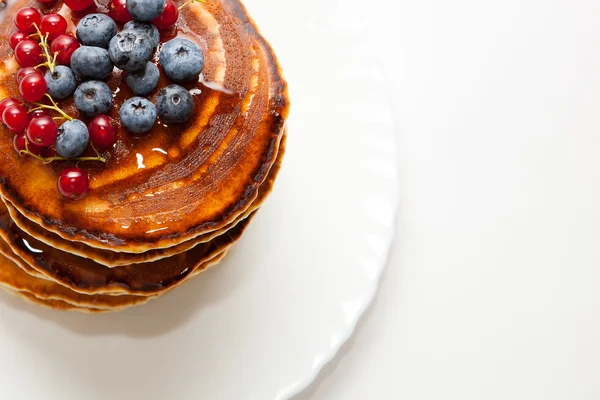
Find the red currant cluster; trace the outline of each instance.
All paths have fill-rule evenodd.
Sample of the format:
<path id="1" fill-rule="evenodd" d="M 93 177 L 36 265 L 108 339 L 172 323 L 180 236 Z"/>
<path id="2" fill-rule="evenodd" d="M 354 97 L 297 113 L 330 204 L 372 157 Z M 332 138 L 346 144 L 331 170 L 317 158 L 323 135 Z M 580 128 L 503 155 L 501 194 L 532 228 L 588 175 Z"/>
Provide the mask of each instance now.
<path id="1" fill-rule="evenodd" d="M 73 118 L 65 113 L 47 93 L 47 84 L 42 71 L 46 68 L 52 70 L 57 65 L 69 65 L 72 53 L 80 46 L 76 38 L 66 33 L 67 21 L 60 14 L 49 14 L 42 16 L 38 10 L 28 7 L 18 11 L 14 21 L 18 30 L 10 36 L 9 42 L 15 53 L 15 58 L 21 67 L 16 76 L 22 101 L 14 98 L 6 98 L 0 102 L 0 119 L 9 130 L 15 133 L 13 144 L 16 151 L 21 155 L 28 155 L 45 162 L 67 160 L 57 155 L 53 147 L 58 134 L 58 127 L 55 120 L 72 120 Z M 71 160 L 105 162 L 96 149 L 108 149 L 116 142 L 118 130 L 107 115 L 98 115 L 90 122 L 88 129 L 92 148 L 96 157 L 79 157 Z M 65 196 L 72 199 L 80 199 L 88 192 L 89 180 L 87 173 L 79 167 L 68 167 L 61 172 L 58 179 L 58 189 Z M 48 111 L 59 113 L 58 117 L 52 117 Z M 45 98 L 49 99 L 49 104 L 39 103 Z M 77 3 L 75 7 L 81 7 L 81 3 Z"/>
<path id="2" fill-rule="evenodd" d="M 20 93 L 25 101 L 32 102 L 41 100 L 47 89 L 46 81 L 38 68 L 46 66 L 52 70 L 56 64 L 69 65 L 71 54 L 79 47 L 79 43 L 75 37 L 66 34 L 67 22 L 61 15 L 52 13 L 42 16 L 38 10 L 29 7 L 18 10 L 14 22 L 18 30 L 9 36 L 9 44 L 14 51 L 16 60 L 22 68 L 19 72 L 17 78 Z M 45 62 L 41 61 L 46 58 Z"/>
<path id="3" fill-rule="evenodd" d="M 41 14 L 36 8 L 24 7 L 16 13 L 14 21 L 17 31 L 10 35 L 9 43 L 14 52 L 15 59 L 21 68 L 16 75 L 19 93 L 22 100 L 11 98 L 0 101 L 0 119 L 8 129 L 14 133 L 13 144 L 16 151 L 21 155 L 31 156 L 45 163 L 65 160 L 106 162 L 97 149 L 103 150 L 112 147 L 117 139 L 118 129 L 107 115 L 96 115 L 88 125 L 79 120 L 75 120 L 60 108 L 52 97 L 61 98 L 57 93 L 50 95 L 48 76 L 59 76 L 60 68 L 71 67 L 72 54 L 81 46 L 79 40 L 67 32 L 68 24 L 64 17 L 57 13 Z M 58 179 L 58 188 L 61 193 L 70 199 L 80 199 L 88 192 L 89 178 L 85 171 L 77 167 L 70 167 L 63 170 Z M 178 8 L 172 0 L 166 0 L 165 7 L 159 16 L 151 20 L 152 25 L 161 30 L 173 28 L 179 17 L 179 11 L 187 5 L 196 1 L 205 3 L 205 0 L 188 0 Z M 111 0 L 109 7 L 109 16 L 118 21 L 126 23 L 133 19 L 127 8 L 127 0 Z M 64 0 L 65 5 L 76 12 L 92 8 L 95 0 Z M 65 140 L 58 140 L 69 134 L 80 141 L 65 145 Z M 86 151 L 95 153 L 95 156 L 82 156 Z M 66 121 L 59 129 L 56 120 Z M 43 3 L 51 2 L 55 0 L 37 0 Z M 89 131 L 82 136 L 81 129 Z"/>
<path id="4" fill-rule="evenodd" d="M 46 163 L 54 161 L 63 161 L 67 159 L 57 155 L 52 146 L 58 134 L 58 129 L 54 119 L 73 119 L 65 116 L 52 118 L 45 109 L 58 110 L 57 106 L 48 95 L 53 105 L 47 106 L 42 105 L 29 109 L 16 98 L 7 98 L 0 102 L 0 114 L 3 122 L 15 135 L 13 139 L 13 146 L 20 155 L 28 155 Z M 106 149 L 112 147 L 117 139 L 118 129 L 107 115 L 97 115 L 88 125 L 89 134 L 93 150 L 97 154 L 93 157 L 79 157 L 71 160 L 84 161 L 96 161 L 105 162 L 104 158 L 100 156 L 96 149 Z M 74 200 L 83 198 L 89 189 L 89 179 L 87 173 L 79 167 L 70 167 L 64 169 L 59 176 L 58 183 L 58 190 L 65 196 Z"/>

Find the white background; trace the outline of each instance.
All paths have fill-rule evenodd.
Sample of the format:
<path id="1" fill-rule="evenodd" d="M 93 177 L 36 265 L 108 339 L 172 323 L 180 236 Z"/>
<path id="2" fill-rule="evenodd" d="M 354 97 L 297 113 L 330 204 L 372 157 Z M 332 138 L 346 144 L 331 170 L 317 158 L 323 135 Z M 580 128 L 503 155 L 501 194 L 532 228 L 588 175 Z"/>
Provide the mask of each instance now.
<path id="1" fill-rule="evenodd" d="M 297 400 L 430 399 L 600 399 L 600 179 L 600 2 L 593 0 L 465 0 L 373 1 L 325 1 L 304 3 L 316 13 L 326 4 L 357 9 L 367 31 L 376 39 L 373 48 L 356 50 L 379 59 L 387 77 L 397 134 L 401 201 L 396 240 L 379 295 L 349 343 L 315 383 Z M 273 15 L 285 13 L 286 1 L 274 2 Z"/>
<path id="2" fill-rule="evenodd" d="M 397 137 L 400 202 L 397 221 L 397 234 L 379 294 L 350 341 L 312 386 L 294 400 L 482 400 L 596 400 L 600 398 L 600 184 L 600 2 L 596 0 L 390 0 L 386 1 L 332 0 L 245 0 L 249 10 L 281 56 L 283 65 L 290 56 L 282 30 L 303 37 L 305 29 L 332 16 L 329 28 L 354 31 L 359 26 L 373 45 L 356 45 L 356 53 L 377 61 L 386 75 Z M 307 46 L 297 47 L 298 57 L 314 57 L 314 70 L 326 75 L 330 69 L 317 57 L 332 40 L 310 42 L 318 51 L 306 53 Z M 336 95 L 323 86 L 314 88 L 314 94 L 335 103 Z M 46 377 L 65 373 L 65 369 L 42 369 Z M 52 352 L 57 350 L 38 341 L 37 346 Z M 361 96 L 361 87 L 355 87 L 355 96 Z M 26 339 L 38 333 L 22 334 Z"/>

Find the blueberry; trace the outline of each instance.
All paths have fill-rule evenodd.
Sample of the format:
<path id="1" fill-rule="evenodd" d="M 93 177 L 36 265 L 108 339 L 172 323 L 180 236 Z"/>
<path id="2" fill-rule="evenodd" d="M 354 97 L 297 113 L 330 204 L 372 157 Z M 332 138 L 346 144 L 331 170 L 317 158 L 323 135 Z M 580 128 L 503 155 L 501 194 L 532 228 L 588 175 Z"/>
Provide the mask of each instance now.
<path id="1" fill-rule="evenodd" d="M 180 123 L 187 122 L 190 118 L 194 109 L 194 99 L 188 90 L 178 85 L 169 85 L 159 91 L 157 102 L 158 113 L 164 123 Z"/>
<path id="2" fill-rule="evenodd" d="M 146 99 L 141 97 L 133 97 L 124 102 L 119 113 L 122 125 L 128 130 L 133 133 L 145 133 L 151 130 L 155 123 L 157 114 L 156 109 L 153 103 Z"/>
<path id="3" fill-rule="evenodd" d="M 176 38 L 165 43 L 160 52 L 160 62 L 167 76 L 174 81 L 179 82 L 188 81 L 198 77 L 202 70 L 204 65 L 204 59 L 202 51 L 196 44 L 186 39 Z"/>
<path id="4" fill-rule="evenodd" d="M 134 71 L 143 68 L 147 62 L 152 58 L 152 41 L 147 34 L 136 31 L 122 31 L 111 39 L 108 52 L 113 63 L 120 69 L 128 71 Z"/>
<path id="5" fill-rule="evenodd" d="M 76 79 L 71 69 L 65 66 L 55 66 L 52 74 L 49 69 L 45 74 L 45 79 L 47 86 L 47 91 L 54 99 L 62 100 L 67 98 L 72 95 L 76 87 Z"/>
<path id="6" fill-rule="evenodd" d="M 144 22 L 149 21 L 161 15 L 165 8 L 166 0 L 126 0 L 126 7 L 133 19 Z"/>
<path id="7" fill-rule="evenodd" d="M 80 156 L 87 148 L 89 141 L 89 134 L 88 129 L 82 121 L 75 119 L 73 120 L 64 122 L 59 129 L 55 144 L 56 152 L 61 156 L 65 158 L 74 158 Z"/>
<path id="8" fill-rule="evenodd" d="M 107 49 L 111 38 L 117 34 L 117 26 L 113 19 L 106 15 L 97 13 L 87 15 L 80 20 L 76 29 L 76 35 L 78 39 L 83 45 L 101 47 Z"/>
<path id="9" fill-rule="evenodd" d="M 126 74 L 125 80 L 130 89 L 137 95 L 142 96 L 148 95 L 150 93 L 157 87 L 160 75 L 158 67 L 151 62 L 147 62 L 143 69 L 136 71 L 128 71 Z"/>
<path id="10" fill-rule="evenodd" d="M 107 50 L 99 47 L 87 46 L 82 46 L 74 51 L 71 57 L 71 68 L 74 74 L 80 78 L 103 79 L 109 76 L 113 69 L 113 64 L 110 58 Z"/>
<path id="11" fill-rule="evenodd" d="M 109 112 L 112 106 L 112 94 L 107 84 L 101 81 L 85 81 L 75 90 L 74 97 L 76 108 L 88 116 L 93 116 L 101 114 L 105 114 Z"/>
<path id="12" fill-rule="evenodd" d="M 153 47 L 153 53 L 157 49 L 160 42 L 160 36 L 158 28 L 154 25 L 150 23 L 143 22 L 137 21 L 130 21 L 125 24 L 123 28 L 123 32 L 129 30 L 144 33 L 148 35 L 151 39 Z"/>

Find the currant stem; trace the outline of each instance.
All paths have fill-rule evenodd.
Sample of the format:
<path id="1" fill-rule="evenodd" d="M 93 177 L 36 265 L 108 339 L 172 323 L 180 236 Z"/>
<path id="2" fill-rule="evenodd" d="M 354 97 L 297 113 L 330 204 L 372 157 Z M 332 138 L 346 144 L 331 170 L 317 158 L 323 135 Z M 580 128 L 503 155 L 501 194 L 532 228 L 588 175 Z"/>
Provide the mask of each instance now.
<path id="1" fill-rule="evenodd" d="M 75 161 L 96 161 L 106 163 L 106 159 L 100 156 L 98 152 L 92 144 L 92 148 L 96 154 L 96 157 L 85 157 L 69 158 L 65 158 L 60 156 L 46 157 L 46 158 L 39 155 L 33 153 L 29 150 L 28 145 L 29 142 L 26 136 L 25 138 L 25 145 L 26 149 L 19 151 L 19 155 L 27 155 L 31 156 L 40 161 L 46 164 L 50 163 L 54 161 L 68 161 L 66 160 Z"/>
<path id="2" fill-rule="evenodd" d="M 35 154 L 30 151 L 28 145 L 29 141 L 25 135 L 25 150 L 18 151 L 20 156 L 24 155 L 28 155 L 33 157 L 45 163 L 49 163 L 50 162 L 54 160 L 47 161 L 49 160 L 47 159 Z"/>
<path id="3" fill-rule="evenodd" d="M 96 158 L 104 160 L 105 163 L 106 161 L 106 160 L 100 156 L 100 154 L 96 148 L 95 147 L 93 143 L 93 142 L 90 141 L 91 148 L 92 148 L 96 155 Z"/>
<path id="4" fill-rule="evenodd" d="M 100 156 L 96 157 L 80 157 L 69 159 L 64 158 L 60 157 L 61 160 L 65 160 L 84 161 L 96 161 L 104 163 L 106 163 L 106 159 Z"/>
<path id="5" fill-rule="evenodd" d="M 53 110 L 61 114 L 62 118 L 70 121 L 74 119 L 63 111 L 48 93 L 44 95 L 49 99 L 52 104 L 52 106 L 47 105 L 39 103 L 34 103 L 37 107 L 30 110 L 30 112 L 41 109 L 48 109 Z"/>
<path id="6" fill-rule="evenodd" d="M 189 4 L 196 2 L 207 4 L 206 0 L 189 0 L 185 2 L 180 6 L 178 8 L 179 11 L 183 9 L 183 8 Z"/>
<path id="7" fill-rule="evenodd" d="M 53 58 L 49 52 L 48 39 L 49 33 L 45 33 L 47 34 L 43 36 L 38 26 L 34 22 L 33 26 L 34 26 L 36 30 L 36 34 L 40 37 L 40 46 L 43 49 L 45 58 L 46 58 L 46 62 L 39 65 L 36 68 L 40 66 L 47 66 L 52 74 L 54 73 L 54 69 L 56 65 L 56 53 Z"/>
<path id="8" fill-rule="evenodd" d="M 48 61 L 47 64 L 51 74 L 54 74 L 55 61 L 56 57 L 52 58 L 49 52 L 47 43 L 48 33 L 47 33 L 43 39 L 44 40 L 41 40 L 43 50 Z"/>
<path id="9" fill-rule="evenodd" d="M 88 157 L 66 158 L 58 156 L 49 157 L 45 158 L 35 154 L 28 150 L 22 150 L 18 153 L 21 155 L 28 155 L 33 157 L 41 161 L 45 164 L 48 164 L 54 161 L 96 161 L 106 163 L 106 159 L 102 157 Z"/>

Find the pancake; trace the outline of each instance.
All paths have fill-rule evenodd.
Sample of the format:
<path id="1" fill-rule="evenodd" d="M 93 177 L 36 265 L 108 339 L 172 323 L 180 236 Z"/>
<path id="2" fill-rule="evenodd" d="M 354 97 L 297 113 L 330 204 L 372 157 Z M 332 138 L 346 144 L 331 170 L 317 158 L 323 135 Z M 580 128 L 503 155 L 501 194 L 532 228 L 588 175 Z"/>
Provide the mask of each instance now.
<path id="1" fill-rule="evenodd" d="M 111 311 L 106 309 L 99 309 L 82 307 L 78 306 L 59 300 L 47 300 L 41 299 L 37 297 L 33 294 L 29 292 L 25 291 L 19 291 L 4 287 L 5 291 L 16 296 L 21 298 L 33 304 L 40 305 L 50 308 L 63 311 L 76 311 L 90 313 L 97 313 Z"/>
<path id="2" fill-rule="evenodd" d="M 182 244 L 164 249 L 157 249 L 142 253 L 133 253 L 115 252 L 91 247 L 79 242 L 73 242 L 62 239 L 59 235 L 46 230 L 26 218 L 16 210 L 12 204 L 6 200 L 6 206 L 11 218 L 20 230 L 53 248 L 82 257 L 89 258 L 107 267 L 113 267 L 153 261 L 168 257 L 188 250 L 201 243 L 207 242 L 235 226 L 239 221 L 244 219 L 259 207 L 271 191 L 285 152 L 285 142 L 286 138 L 285 133 L 280 143 L 277 159 L 270 171 L 268 177 L 259 189 L 258 196 L 249 208 L 229 226 L 220 230 L 203 235 Z M 0 213 L 4 213 L 2 201 L 0 202 Z"/>
<path id="3" fill-rule="evenodd" d="M 117 311 L 135 305 L 143 304 L 157 296 L 135 296 L 123 295 L 119 296 L 103 295 L 87 295 L 75 292 L 57 283 L 34 277 L 26 273 L 20 268 L 22 263 L 17 261 L 18 257 L 13 254 L 14 258 L 0 255 L 0 285 L 18 295 L 32 295 L 39 302 L 47 301 L 47 306 L 53 307 L 58 304 L 63 309 L 72 309 L 77 308 L 83 311 Z M 218 263 L 225 256 L 226 250 L 194 271 L 193 276 L 205 271 L 209 267 Z M 3 254 L 7 249 L 7 244 L 0 239 L 0 246 Z"/>
<path id="4" fill-rule="evenodd" d="M 0 284 L 18 292 L 28 292 L 43 300 L 56 300 L 65 302 L 76 306 L 103 309 L 113 309 L 140 304 L 145 302 L 152 298 L 148 296 L 134 296 L 128 295 L 118 296 L 96 295 L 83 295 L 73 291 L 64 286 L 52 281 L 35 277 L 25 272 L 22 260 L 12 252 L 4 240 L 0 240 L 0 252 L 5 256 L 0 256 Z"/>
<path id="5" fill-rule="evenodd" d="M 85 167 L 91 176 L 90 192 L 84 199 L 75 202 L 64 199 L 56 189 L 56 178 L 64 163 L 45 165 L 30 157 L 19 157 L 9 140 L 0 141 L 0 192 L 23 216 L 64 239 L 115 252 L 138 253 L 175 246 L 205 234 L 227 227 L 247 211 L 256 198 L 276 159 L 289 108 L 286 85 L 274 54 L 238 0 L 220 0 L 204 4 L 194 3 L 184 8 L 175 30 L 170 34 L 163 33 L 162 43 L 171 36 L 180 36 L 195 41 L 205 53 L 205 64 L 202 80 L 185 86 L 202 92 L 195 96 L 197 110 L 189 123 L 177 126 L 158 123 L 150 133 L 142 137 L 135 137 L 119 127 L 119 141 L 115 149 L 102 154 L 108 159 L 106 164 L 86 163 Z M 0 65 L 0 98 L 18 95 L 14 74 L 18 68 L 7 41 L 8 31 L 0 43 L 0 56 L 5 62 Z M 132 94 L 123 82 L 123 75 L 116 71 L 107 81 L 112 90 L 117 92 L 111 117 L 116 117 L 121 103 Z M 15 11 L 29 2 L 17 0 L 9 3 L 0 14 L 5 24 L 12 19 Z M 88 118 L 80 115 L 69 98 L 59 105 L 71 115 L 88 123 Z M 63 7 L 61 14 L 71 21 L 70 11 Z M 12 135 L 2 126 L 3 137 L 8 138 Z M 163 75 L 159 87 L 168 84 Z M 155 103 L 156 93 L 148 97 Z"/>
<path id="6" fill-rule="evenodd" d="M 34 238 L 19 229 L 6 212 L 0 213 L 0 237 L 5 240 L 12 251 L 28 265 L 43 276 L 77 292 L 90 295 L 95 294 L 118 294 L 153 295 L 162 292 L 188 278 L 196 269 L 228 248 L 239 239 L 254 214 L 238 223 L 235 227 L 209 242 L 201 244 L 186 252 L 155 261 L 111 268 L 101 265 L 90 259 L 81 257 L 53 248 Z"/>

